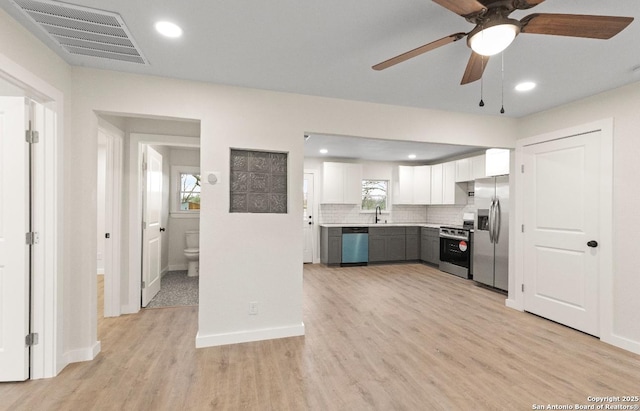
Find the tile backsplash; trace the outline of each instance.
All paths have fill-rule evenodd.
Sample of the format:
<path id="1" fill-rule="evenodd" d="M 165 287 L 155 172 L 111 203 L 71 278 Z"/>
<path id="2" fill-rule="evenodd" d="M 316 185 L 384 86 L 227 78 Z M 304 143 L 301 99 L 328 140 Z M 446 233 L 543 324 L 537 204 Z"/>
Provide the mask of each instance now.
<path id="1" fill-rule="evenodd" d="M 476 214 L 476 208 L 471 197 L 470 203 L 464 206 L 446 205 L 433 205 L 429 206 L 411 205 L 394 205 L 390 211 L 382 214 L 382 221 L 386 221 L 389 223 L 426 223 L 448 225 L 461 225 L 463 213 L 471 212 Z M 375 220 L 375 214 L 370 212 L 362 213 L 358 205 L 325 204 L 321 204 L 319 212 L 319 222 L 322 224 L 338 224 L 347 223 L 362 224 L 373 223 Z"/>
<path id="2" fill-rule="evenodd" d="M 321 204 L 319 212 L 320 214 L 319 222 L 322 224 L 336 224 L 347 223 L 362 224 L 373 223 L 375 220 L 375 213 L 370 212 L 362 213 L 359 205 L 327 204 Z M 382 215 L 381 219 L 390 223 L 427 223 L 427 210 L 426 206 L 400 205 L 395 205 L 389 212 L 385 211 Z"/>

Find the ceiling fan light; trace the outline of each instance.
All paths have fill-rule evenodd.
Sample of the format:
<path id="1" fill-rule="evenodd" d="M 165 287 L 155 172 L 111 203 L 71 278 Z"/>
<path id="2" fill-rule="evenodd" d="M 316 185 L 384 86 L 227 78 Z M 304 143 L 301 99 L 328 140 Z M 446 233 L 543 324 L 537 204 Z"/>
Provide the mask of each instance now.
<path id="1" fill-rule="evenodd" d="M 491 56 L 499 53 L 506 49 L 513 41 L 519 32 L 520 28 L 515 24 L 506 23 L 489 27 L 479 31 L 469 38 L 469 45 L 475 53 L 485 56 Z"/>

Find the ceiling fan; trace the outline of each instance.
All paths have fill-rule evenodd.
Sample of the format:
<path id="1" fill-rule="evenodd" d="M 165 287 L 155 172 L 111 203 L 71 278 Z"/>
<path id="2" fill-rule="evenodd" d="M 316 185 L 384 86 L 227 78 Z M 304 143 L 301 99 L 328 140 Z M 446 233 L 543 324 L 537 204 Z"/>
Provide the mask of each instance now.
<path id="1" fill-rule="evenodd" d="M 502 51 L 508 47 L 519 33 L 545 34 L 600 39 L 608 39 L 616 35 L 629 25 L 635 19 L 631 17 L 567 14 L 535 13 L 518 20 L 507 17 L 514 11 L 529 9 L 542 3 L 546 0 L 432 0 L 436 3 L 463 17 L 469 22 L 476 25 L 474 29 L 467 33 L 461 32 L 453 34 L 419 47 L 373 66 L 373 70 L 382 70 L 450 43 L 467 38 L 467 45 L 473 50 L 460 84 L 468 84 L 481 78 L 489 57 Z"/>

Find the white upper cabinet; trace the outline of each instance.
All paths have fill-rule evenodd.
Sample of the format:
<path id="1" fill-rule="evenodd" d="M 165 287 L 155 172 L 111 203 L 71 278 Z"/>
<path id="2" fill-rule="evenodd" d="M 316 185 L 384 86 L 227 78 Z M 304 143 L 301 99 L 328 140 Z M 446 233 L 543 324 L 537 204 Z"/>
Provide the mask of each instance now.
<path id="1" fill-rule="evenodd" d="M 486 155 L 482 155 L 469 158 L 471 165 L 471 170 L 472 178 L 469 180 L 474 180 L 483 178 L 487 177 L 485 168 L 486 168 Z"/>
<path id="2" fill-rule="evenodd" d="M 476 156 L 459 160 L 456 161 L 456 182 L 463 182 L 472 181 L 486 177 L 486 155 L 479 155 L 481 156 Z"/>
<path id="3" fill-rule="evenodd" d="M 442 204 L 466 204 L 466 190 L 456 183 L 456 161 L 443 163 L 443 172 L 442 185 L 443 191 L 442 200 Z"/>
<path id="4" fill-rule="evenodd" d="M 431 194 L 431 166 L 415 166 L 414 169 L 414 193 L 413 204 L 430 204 Z"/>
<path id="5" fill-rule="evenodd" d="M 362 180 L 362 168 L 361 164 L 325 162 L 323 164 L 323 185 L 322 203 L 329 204 L 360 204 L 361 200 Z"/>
<path id="6" fill-rule="evenodd" d="M 355 164 L 345 163 L 344 172 L 345 183 L 343 196 L 345 204 L 361 204 L 362 200 L 362 164 Z"/>
<path id="7" fill-rule="evenodd" d="M 410 166 L 397 166 L 397 181 L 394 177 L 393 200 L 393 204 L 413 204 L 414 178 L 414 167 Z"/>
<path id="8" fill-rule="evenodd" d="M 443 204 L 443 164 L 437 164 L 431 166 L 431 204 L 437 205 L 438 204 Z"/>
<path id="9" fill-rule="evenodd" d="M 504 175 L 508 175 L 510 171 L 509 169 L 510 161 L 510 150 L 506 149 L 488 149 L 486 152 L 486 166 L 485 168 L 487 177 L 493 176 Z"/>
<path id="10" fill-rule="evenodd" d="M 455 161 L 456 172 L 455 181 L 458 182 L 462 182 L 469 181 L 473 180 L 473 176 L 472 163 L 471 158 L 466 158 L 459 160 Z"/>
<path id="11" fill-rule="evenodd" d="M 398 166 L 397 169 L 396 179 L 394 177 L 393 204 L 415 204 L 420 205 L 425 204 L 430 204 L 431 170 L 431 166 Z"/>

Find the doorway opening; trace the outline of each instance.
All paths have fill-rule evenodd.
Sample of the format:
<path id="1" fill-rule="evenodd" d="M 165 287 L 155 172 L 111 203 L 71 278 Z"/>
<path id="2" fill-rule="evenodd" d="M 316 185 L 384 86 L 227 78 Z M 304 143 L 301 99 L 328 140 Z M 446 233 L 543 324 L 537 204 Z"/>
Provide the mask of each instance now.
<path id="1" fill-rule="evenodd" d="M 135 313 L 145 306 L 167 306 L 151 303 L 155 295 L 149 295 L 143 305 L 143 280 L 143 263 L 147 250 L 143 247 L 145 214 L 146 188 L 145 174 L 142 168 L 148 148 L 160 153 L 162 158 L 157 166 L 156 177 L 159 184 L 156 195 L 158 214 L 153 227 L 157 232 L 154 255 L 154 268 L 158 282 L 160 292 L 165 284 L 170 288 L 174 282 L 169 280 L 188 268 L 185 256 L 185 231 L 199 230 L 199 212 L 181 213 L 173 198 L 179 183 L 174 181 L 172 166 L 186 166 L 199 170 L 200 162 L 200 123 L 193 120 L 139 117 L 109 113 L 98 113 L 99 119 L 104 120 L 123 136 L 122 147 L 122 175 L 127 177 L 121 179 L 122 198 L 118 208 L 121 213 L 121 234 L 116 237 L 107 229 L 98 232 L 98 238 L 122 253 L 121 263 L 110 270 L 105 263 L 103 292 L 98 286 L 98 302 L 103 297 L 107 316 L 107 304 L 111 302 L 113 309 L 111 316 Z M 108 290 L 117 283 L 118 287 L 109 298 Z M 107 263 L 109 249 L 105 246 L 103 257 Z M 195 295 L 197 300 L 197 276 L 195 282 Z M 110 239 L 104 238 L 110 232 Z"/>

